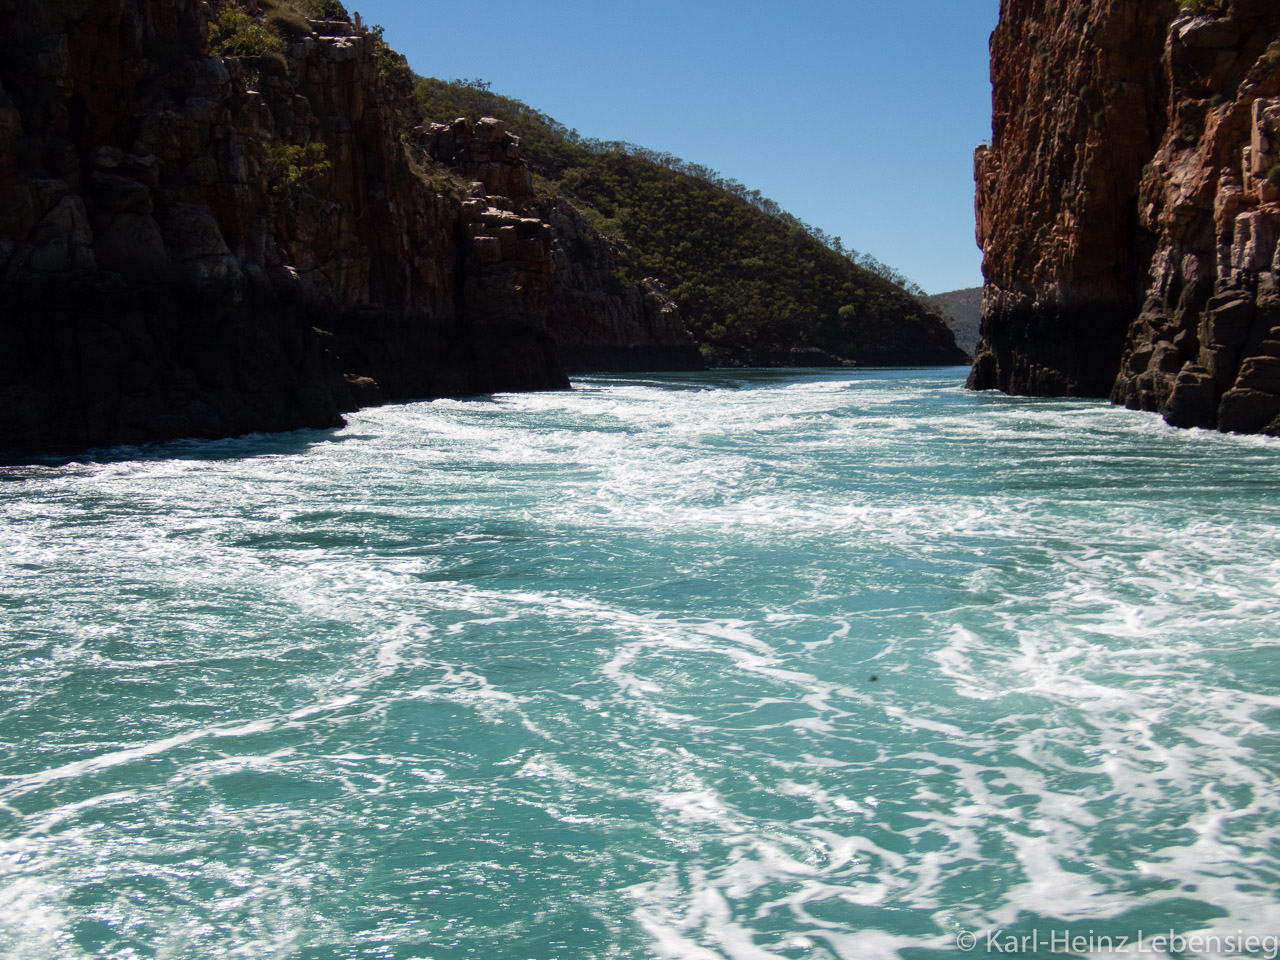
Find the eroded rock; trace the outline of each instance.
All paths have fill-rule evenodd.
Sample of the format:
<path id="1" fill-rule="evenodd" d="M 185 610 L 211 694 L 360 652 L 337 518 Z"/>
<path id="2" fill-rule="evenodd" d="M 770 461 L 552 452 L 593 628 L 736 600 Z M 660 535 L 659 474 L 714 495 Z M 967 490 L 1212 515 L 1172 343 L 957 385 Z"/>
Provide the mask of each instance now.
<path id="1" fill-rule="evenodd" d="M 1077 4 L 1070 16 L 1054 18 L 1032 0 L 1006 0 L 993 42 L 994 142 L 976 153 L 978 236 L 984 251 L 984 334 L 969 385 L 1017 393 L 1109 395 L 1114 402 L 1162 413 L 1171 424 L 1253 432 L 1269 429 L 1276 386 L 1269 332 L 1280 320 L 1280 180 L 1280 46 L 1273 3 L 1209 1 L 1191 18 L 1172 0 L 1138 4 Z"/>

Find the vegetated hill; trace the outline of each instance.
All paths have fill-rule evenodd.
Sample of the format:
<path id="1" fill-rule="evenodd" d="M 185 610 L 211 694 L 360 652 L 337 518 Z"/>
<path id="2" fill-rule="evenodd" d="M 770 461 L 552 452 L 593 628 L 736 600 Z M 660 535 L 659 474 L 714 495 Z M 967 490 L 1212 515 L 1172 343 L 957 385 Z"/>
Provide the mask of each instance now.
<path id="1" fill-rule="evenodd" d="M 603 232 L 631 245 L 629 268 L 638 276 L 654 275 L 666 283 L 709 361 L 716 365 L 802 365 L 853 362 L 869 364 L 942 364 L 966 361 L 939 313 L 905 288 L 908 280 L 877 261 L 844 249 L 839 239 L 810 228 L 767 199 L 703 167 L 625 143 L 586 140 L 522 102 L 492 93 L 482 81 L 451 82 L 421 77 L 417 87 L 423 118 L 440 122 L 489 116 L 502 119 L 519 138 L 541 196 L 566 196 Z"/>
<path id="2" fill-rule="evenodd" d="M 957 345 L 972 357 L 975 353 L 980 337 L 980 324 L 982 301 L 982 287 L 973 287 L 932 295 L 927 299 L 950 323 Z"/>

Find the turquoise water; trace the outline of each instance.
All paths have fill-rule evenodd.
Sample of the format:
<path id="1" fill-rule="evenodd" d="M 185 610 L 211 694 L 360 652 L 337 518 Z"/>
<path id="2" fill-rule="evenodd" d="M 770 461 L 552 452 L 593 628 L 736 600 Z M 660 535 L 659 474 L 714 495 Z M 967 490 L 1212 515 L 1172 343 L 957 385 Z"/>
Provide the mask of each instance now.
<path id="1" fill-rule="evenodd" d="M 107 451 L 91 459 L 0 466 L 0 956 L 19 958 L 743 958 L 919 958 L 961 956 L 958 934 L 1051 936 L 1280 935 L 1280 443 L 1166 428 L 1159 419 L 1091 402 L 1026 401 L 962 391 L 960 369 L 583 378 L 572 392 L 425 403 L 363 411 L 345 429 Z"/>

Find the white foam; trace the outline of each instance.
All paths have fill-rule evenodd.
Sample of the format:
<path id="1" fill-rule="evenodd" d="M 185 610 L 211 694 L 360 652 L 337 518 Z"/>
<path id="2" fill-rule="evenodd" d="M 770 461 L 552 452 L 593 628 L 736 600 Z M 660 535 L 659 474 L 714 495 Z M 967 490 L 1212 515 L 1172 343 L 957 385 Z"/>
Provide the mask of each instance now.
<path id="1" fill-rule="evenodd" d="M 1156 420 L 1077 401 L 1035 403 L 966 394 L 936 378 L 869 373 L 744 377 L 742 389 L 659 390 L 633 378 L 595 378 L 575 392 L 361 410 L 340 440 L 284 455 L 271 438 L 171 447 L 174 458 L 34 468 L 20 495 L 0 499 L 11 606 L 0 613 L 17 655 L 0 663 L 0 724 L 45 716 L 50 738 L 40 756 L 19 749 L 0 788 L 9 841 L 32 855 L 9 894 L 51 957 L 42 933 L 82 918 L 88 883 L 145 872 L 163 849 L 182 867 L 152 876 L 175 911 L 159 955 L 204 960 L 219 951 L 304 953 L 318 936 L 341 940 L 343 911 L 371 906 L 355 876 L 377 848 L 410 860 L 409 879 L 382 888 L 390 902 L 489 861 L 441 862 L 451 836 L 507 850 L 512 909 L 484 916 L 484 889 L 434 890 L 474 942 L 519 943 L 521 909 L 555 911 L 560 879 L 539 839 L 498 818 L 527 809 L 565 840 L 558 850 L 606 894 L 583 898 L 618 952 L 678 957 L 895 957 L 908 947 L 947 951 L 956 925 L 977 929 L 1014 920 L 1159 915 L 1180 897 L 1226 917 L 1218 927 L 1280 925 L 1271 896 L 1280 826 L 1280 776 L 1268 750 L 1279 702 L 1265 678 L 1280 632 L 1280 565 L 1274 495 L 1280 470 L 1272 441 L 1167 431 Z M 248 876 L 193 852 L 199 835 L 145 836 L 136 823 L 183 824 L 185 806 L 235 843 L 289 846 L 284 873 L 260 859 Z M 313 803 L 236 799 L 237 781 L 321 787 Z M 158 721 L 117 732 L 71 692 L 110 695 L 122 716 Z M 121 923 L 155 923 L 153 907 L 102 894 L 98 906 Z M 376 935 L 411 943 L 406 927 L 389 923 Z M 83 736 L 51 723 L 85 716 Z M 627 908 L 611 893 L 630 884 Z"/>

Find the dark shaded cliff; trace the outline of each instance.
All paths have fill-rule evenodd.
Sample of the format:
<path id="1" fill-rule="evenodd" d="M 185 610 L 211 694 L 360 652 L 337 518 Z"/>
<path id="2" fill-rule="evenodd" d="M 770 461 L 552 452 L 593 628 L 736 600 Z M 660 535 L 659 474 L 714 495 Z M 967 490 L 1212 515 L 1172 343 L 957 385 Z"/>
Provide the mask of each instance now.
<path id="1" fill-rule="evenodd" d="M 1280 8 L 1271 0 L 1127 3 L 1003 0 L 999 25 L 992 38 L 993 142 L 976 153 L 978 241 L 984 252 L 983 337 L 968 385 L 1022 394 L 1104 396 L 1133 408 L 1161 412 L 1172 425 L 1280 433 L 1280 298 L 1276 244 L 1280 229 Z"/>
<path id="2" fill-rule="evenodd" d="M 178 0 L 0 0 L 0 410 L 0 445 L 97 444 L 339 425 L 342 411 L 390 399 L 567 386 L 561 347 L 597 346 L 686 366 L 700 364 L 692 339 L 658 286 L 628 285 L 595 269 L 604 253 L 575 271 L 564 230 L 530 211 L 531 189 L 518 142 L 499 125 L 458 125 L 448 151 L 432 131 L 422 129 L 411 90 L 378 40 L 346 21 L 311 22 L 270 6 L 287 39 L 251 56 L 212 55 L 209 24 L 230 10 L 259 30 L 259 7 Z M 612 321 L 575 326 L 601 305 Z"/>

